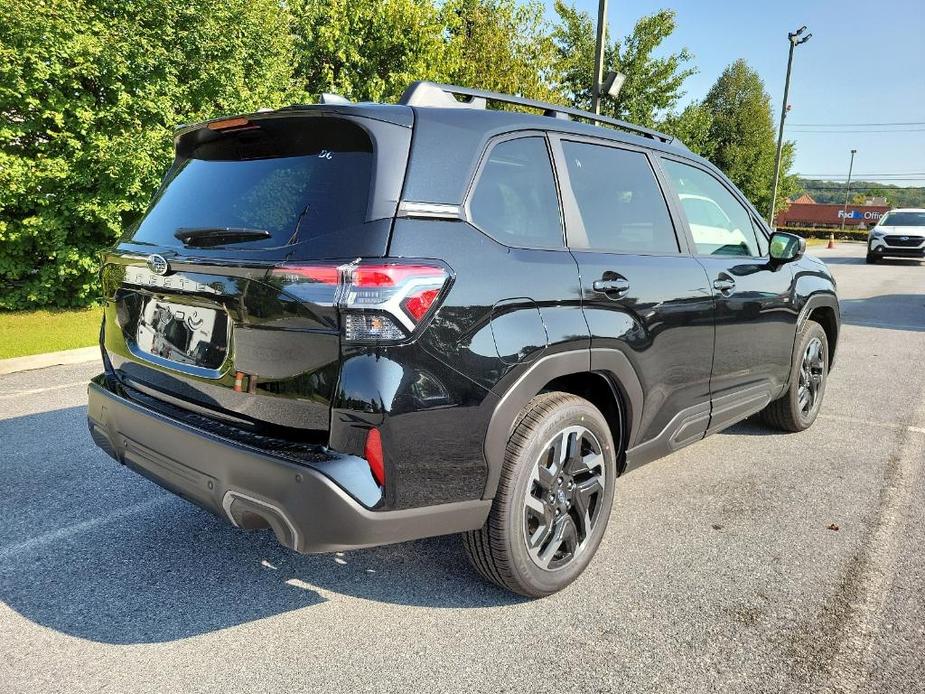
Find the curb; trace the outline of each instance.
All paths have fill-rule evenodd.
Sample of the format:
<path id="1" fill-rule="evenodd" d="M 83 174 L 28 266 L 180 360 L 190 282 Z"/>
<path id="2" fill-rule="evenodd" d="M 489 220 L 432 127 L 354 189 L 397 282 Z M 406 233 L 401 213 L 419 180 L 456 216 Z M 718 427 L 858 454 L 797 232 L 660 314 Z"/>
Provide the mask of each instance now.
<path id="1" fill-rule="evenodd" d="M 0 375 L 9 374 L 24 371 L 44 368 L 52 366 L 85 363 L 95 361 L 101 361 L 101 355 L 99 346 L 90 347 L 26 356 L 0 360 Z"/>

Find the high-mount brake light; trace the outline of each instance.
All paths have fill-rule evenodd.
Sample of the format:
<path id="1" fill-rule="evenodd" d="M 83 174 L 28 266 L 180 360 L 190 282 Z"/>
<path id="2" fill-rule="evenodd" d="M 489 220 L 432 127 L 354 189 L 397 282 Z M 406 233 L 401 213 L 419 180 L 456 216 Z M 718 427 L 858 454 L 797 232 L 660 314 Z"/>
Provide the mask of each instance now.
<path id="1" fill-rule="evenodd" d="M 255 127 L 248 118 L 237 117 L 235 118 L 225 119 L 211 122 L 206 125 L 207 128 L 211 130 L 217 131 Z"/>
<path id="2" fill-rule="evenodd" d="M 365 343 L 397 342 L 406 339 L 434 309 L 441 293 L 450 278 L 447 270 L 441 264 L 421 262 L 379 262 L 358 260 L 347 264 L 285 264 L 274 269 L 272 275 L 283 282 L 288 293 L 304 300 L 338 306 L 342 314 L 345 341 Z"/>

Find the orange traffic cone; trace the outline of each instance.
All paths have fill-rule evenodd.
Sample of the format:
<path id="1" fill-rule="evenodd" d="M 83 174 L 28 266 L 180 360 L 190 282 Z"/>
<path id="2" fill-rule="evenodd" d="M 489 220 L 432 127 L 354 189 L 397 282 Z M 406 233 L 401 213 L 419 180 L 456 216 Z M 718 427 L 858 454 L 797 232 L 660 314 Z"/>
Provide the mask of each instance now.
<path id="1" fill-rule="evenodd" d="M 830 232 L 830 237 L 827 245 L 827 249 L 833 249 L 836 247 L 834 237 L 834 232 Z"/>

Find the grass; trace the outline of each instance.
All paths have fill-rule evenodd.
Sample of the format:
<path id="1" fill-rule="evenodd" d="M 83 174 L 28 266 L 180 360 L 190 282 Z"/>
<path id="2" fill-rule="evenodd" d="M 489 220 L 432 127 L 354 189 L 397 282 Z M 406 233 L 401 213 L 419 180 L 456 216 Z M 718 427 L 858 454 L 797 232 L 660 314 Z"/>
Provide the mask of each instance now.
<path id="1" fill-rule="evenodd" d="M 101 318 L 101 308 L 96 307 L 87 309 L 57 310 L 45 310 L 14 312 L 0 312 L 0 359 L 92 346 L 98 343 Z"/>

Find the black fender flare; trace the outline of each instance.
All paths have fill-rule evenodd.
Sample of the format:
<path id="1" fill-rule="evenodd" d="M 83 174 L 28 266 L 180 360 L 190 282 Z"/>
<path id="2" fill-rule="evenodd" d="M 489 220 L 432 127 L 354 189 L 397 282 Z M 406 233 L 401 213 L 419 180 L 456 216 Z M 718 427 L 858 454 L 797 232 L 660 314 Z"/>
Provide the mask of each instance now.
<path id="1" fill-rule="evenodd" d="M 829 345 L 830 359 L 830 365 L 834 365 L 834 359 L 837 349 L 837 341 L 840 335 L 841 327 L 840 307 L 837 296 L 834 292 L 826 291 L 814 293 L 808 297 L 801 309 L 797 319 L 795 336 L 794 337 L 794 349 L 796 349 L 796 342 L 808 319 L 810 314 L 816 309 L 822 307 L 830 308 L 834 311 L 835 317 L 835 331 L 836 343 Z"/>
<path id="2" fill-rule="evenodd" d="M 800 311 L 797 322 L 797 329 L 798 333 L 802 329 L 811 312 L 817 308 L 824 307 L 832 308 L 838 319 L 838 327 L 840 332 L 840 306 L 837 297 L 834 293 L 820 292 L 809 296 Z"/>
<path id="3" fill-rule="evenodd" d="M 505 456 L 507 444 L 519 415 L 532 398 L 536 396 L 547 383 L 556 378 L 582 373 L 598 373 L 606 377 L 619 391 L 626 414 L 626 448 L 630 447 L 639 431 L 643 402 L 643 390 L 636 372 L 629 360 L 621 351 L 613 349 L 583 349 L 547 354 L 528 365 L 504 391 L 494 408 L 488 426 L 484 443 L 484 454 L 487 465 L 487 476 L 483 499 L 493 498 L 497 489 Z"/>

